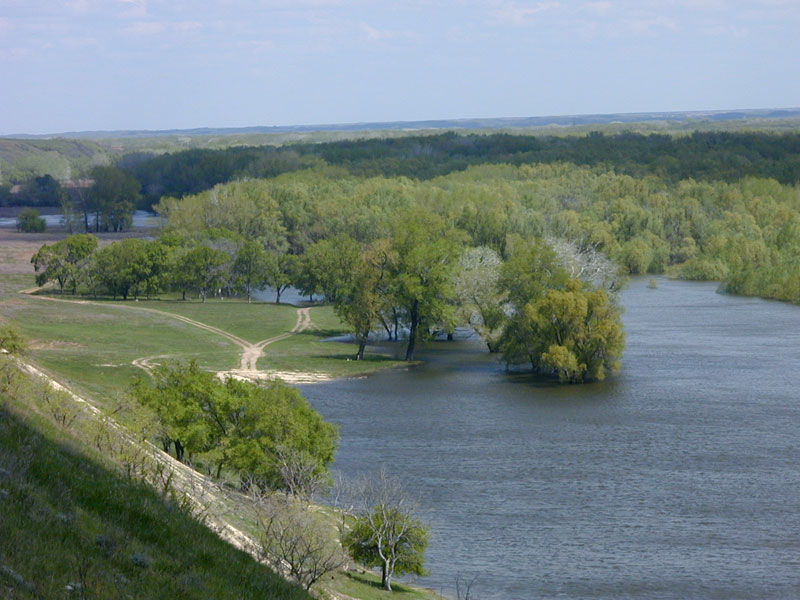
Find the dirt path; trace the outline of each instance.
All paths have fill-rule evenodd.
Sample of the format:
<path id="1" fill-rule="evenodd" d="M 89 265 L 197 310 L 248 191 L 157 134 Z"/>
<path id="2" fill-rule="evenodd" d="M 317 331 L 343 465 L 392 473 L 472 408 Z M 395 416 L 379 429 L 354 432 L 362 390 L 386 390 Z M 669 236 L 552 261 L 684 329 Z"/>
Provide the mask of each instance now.
<path id="1" fill-rule="evenodd" d="M 144 311 L 175 319 L 198 328 L 220 335 L 238 346 L 241 350 L 239 368 L 220 372 L 219 376 L 230 376 L 251 380 L 260 380 L 274 378 L 279 378 L 290 383 L 310 383 L 331 380 L 330 376 L 323 374 L 284 372 L 280 371 L 259 371 L 256 364 L 266 346 L 312 328 L 310 308 L 297 308 L 297 320 L 293 328 L 289 331 L 255 343 L 251 343 L 229 332 L 181 315 L 147 307 L 110 304 L 86 300 L 73 300 L 43 296 L 33 296 L 34 292 L 43 288 L 31 288 L 18 292 L 41 300 L 107 307 Z M 135 359 L 131 364 L 151 374 L 153 366 L 152 361 L 169 355 L 157 355 Z"/>
<path id="2" fill-rule="evenodd" d="M 257 361 L 265 347 L 273 343 L 287 338 L 295 334 L 309 329 L 311 326 L 310 308 L 302 308 L 297 310 L 297 320 L 295 326 L 290 331 L 256 343 L 245 349 L 241 356 L 239 371 L 243 374 L 253 372 L 256 376 L 259 372 L 257 366 Z"/>

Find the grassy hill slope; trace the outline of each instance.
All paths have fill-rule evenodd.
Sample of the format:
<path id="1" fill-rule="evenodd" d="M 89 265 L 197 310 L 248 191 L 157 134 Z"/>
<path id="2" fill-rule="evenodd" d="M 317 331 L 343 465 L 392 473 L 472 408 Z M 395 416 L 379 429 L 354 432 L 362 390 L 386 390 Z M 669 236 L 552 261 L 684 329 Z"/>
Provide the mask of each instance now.
<path id="1" fill-rule="evenodd" d="M 262 598 L 305 599 L 311 596 L 224 541 L 191 514 L 184 503 L 169 495 L 163 495 L 114 469 L 97 454 L 71 437 L 67 427 L 58 427 L 33 410 L 37 386 L 25 377 L 11 375 L 6 361 L 0 386 L 0 569 L 0 598 L 174 598 L 221 599 Z"/>

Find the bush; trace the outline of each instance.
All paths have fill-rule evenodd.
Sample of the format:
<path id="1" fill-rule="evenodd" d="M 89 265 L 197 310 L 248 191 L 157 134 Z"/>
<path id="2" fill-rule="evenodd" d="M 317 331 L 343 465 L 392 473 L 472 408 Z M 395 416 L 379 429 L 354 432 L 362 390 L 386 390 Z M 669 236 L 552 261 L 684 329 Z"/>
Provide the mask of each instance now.
<path id="1" fill-rule="evenodd" d="M 17 220 L 17 229 L 22 232 L 29 233 L 40 233 L 46 231 L 46 223 L 45 219 L 41 217 L 36 209 L 30 208 L 25 208 L 20 213 Z"/>

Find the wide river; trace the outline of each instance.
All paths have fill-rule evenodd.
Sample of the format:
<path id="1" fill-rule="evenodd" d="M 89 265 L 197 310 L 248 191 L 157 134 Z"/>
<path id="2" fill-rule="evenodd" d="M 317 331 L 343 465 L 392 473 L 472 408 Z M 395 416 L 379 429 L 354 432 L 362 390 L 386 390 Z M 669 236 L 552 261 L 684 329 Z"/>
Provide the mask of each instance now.
<path id="1" fill-rule="evenodd" d="M 645 279 L 635 279 L 623 295 L 627 344 L 621 374 L 604 383 L 576 386 L 536 383 L 528 376 L 509 375 L 475 338 L 434 344 L 419 355 L 424 364 L 408 370 L 389 370 L 367 378 L 302 387 L 314 406 L 342 429 L 335 468 L 348 477 L 370 472 L 382 465 L 404 479 L 426 509 L 433 529 L 426 561 L 431 575 L 418 582 L 454 598 L 456 576 L 479 576 L 473 592 L 479 599 L 572 598 L 639 598 L 800 599 L 800 308 L 788 304 L 716 294 L 715 285 L 659 280 L 657 289 L 650 289 Z"/>

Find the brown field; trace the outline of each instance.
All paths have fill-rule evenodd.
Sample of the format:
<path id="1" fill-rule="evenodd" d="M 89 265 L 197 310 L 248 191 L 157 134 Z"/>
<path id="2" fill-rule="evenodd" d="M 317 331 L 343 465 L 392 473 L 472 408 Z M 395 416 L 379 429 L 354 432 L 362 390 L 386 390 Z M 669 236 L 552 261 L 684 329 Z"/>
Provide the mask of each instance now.
<path id="1" fill-rule="evenodd" d="M 0 232 L 0 274 L 33 274 L 33 267 L 30 262 L 31 258 L 43 244 L 51 244 L 65 238 L 69 235 L 65 230 L 54 230 L 43 233 L 22 233 L 11 227 L 1 227 Z M 148 230 L 138 228 L 120 233 L 96 233 L 101 247 L 105 246 L 114 241 L 134 237 L 146 237 Z"/>

